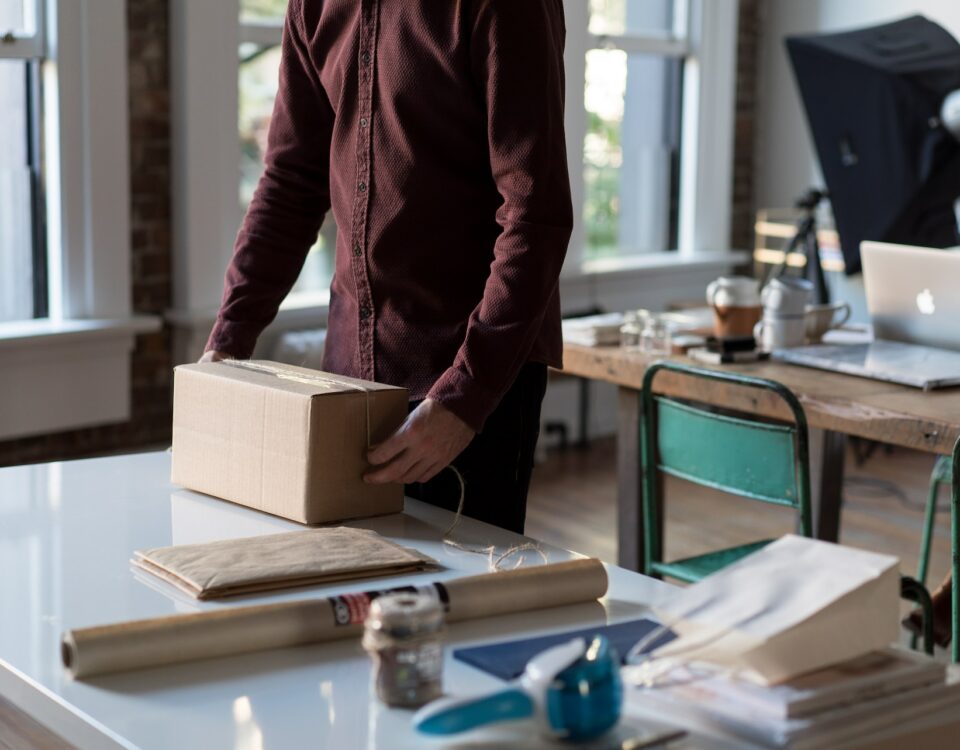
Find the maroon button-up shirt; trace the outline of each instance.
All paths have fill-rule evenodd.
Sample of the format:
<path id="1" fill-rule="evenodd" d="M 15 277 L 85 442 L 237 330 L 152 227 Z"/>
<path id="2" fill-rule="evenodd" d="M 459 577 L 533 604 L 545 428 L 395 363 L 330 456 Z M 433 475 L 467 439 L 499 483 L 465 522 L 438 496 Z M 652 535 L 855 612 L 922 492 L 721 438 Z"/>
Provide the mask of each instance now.
<path id="1" fill-rule="evenodd" d="M 526 361 L 562 364 L 558 280 L 572 225 L 563 123 L 563 50 L 565 31 L 561 0 L 290 0 L 284 29 L 279 88 L 270 128 L 265 170 L 242 226 L 227 274 L 222 306 L 206 347 L 246 358 L 295 280 L 330 206 L 339 228 L 324 367 L 333 372 L 408 387 L 412 400 L 432 396 L 478 431 Z"/>

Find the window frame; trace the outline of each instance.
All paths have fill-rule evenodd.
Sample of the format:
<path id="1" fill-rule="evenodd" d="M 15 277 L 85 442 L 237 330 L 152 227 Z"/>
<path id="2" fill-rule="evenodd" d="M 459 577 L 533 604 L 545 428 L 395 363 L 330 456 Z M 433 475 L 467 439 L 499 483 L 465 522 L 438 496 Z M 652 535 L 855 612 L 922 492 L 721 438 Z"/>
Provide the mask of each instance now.
<path id="1" fill-rule="evenodd" d="M 259 18 L 255 21 L 245 21 L 241 18 L 239 22 L 239 44 L 251 44 L 265 49 L 280 47 L 282 42 L 283 18 L 274 21 Z M 295 285 L 282 304 L 282 308 L 294 308 L 317 303 L 326 304 L 329 299 L 329 288 L 300 290 Z M 330 248 L 335 252 L 337 237 L 337 228 L 332 216 L 332 212 L 328 212 L 321 227 L 320 236 L 325 244 L 325 248 Z M 241 157 L 239 140 L 238 142 L 238 161 Z M 238 78 L 241 71 L 238 65 Z M 238 196 L 240 186 L 238 182 Z"/>
<path id="2" fill-rule="evenodd" d="M 45 202 L 43 197 L 42 152 L 43 135 L 41 126 L 36 125 L 38 119 L 42 124 L 42 68 L 45 56 L 44 31 L 44 0 L 36 0 L 31 6 L 34 10 L 28 29 L 15 31 L 0 29 L 0 60 L 25 62 L 26 87 L 25 91 L 28 138 L 27 155 L 30 174 L 30 223 L 31 253 L 33 257 L 33 281 L 31 293 L 32 309 L 31 319 L 47 317 L 49 293 L 47 286 L 48 251 L 45 233 Z"/>
<path id="3" fill-rule="evenodd" d="M 566 125 L 568 144 L 568 162 L 576 221 L 564 271 L 565 277 L 617 266 L 608 259 L 586 260 L 586 242 L 582 220 L 585 199 L 583 142 L 588 128 L 584 97 L 587 52 L 593 49 L 616 49 L 631 54 L 644 54 L 682 60 L 683 80 L 680 150 L 678 247 L 665 250 L 683 263 L 702 253 L 729 253 L 734 123 L 736 47 L 738 0 L 676 0 L 673 27 L 669 34 L 637 33 L 593 35 L 589 30 L 589 7 L 586 0 L 564 0 L 567 19 L 566 70 Z M 664 250 L 645 253 L 625 253 L 619 257 L 623 268 L 634 266 L 638 258 L 662 255 Z"/>
<path id="4" fill-rule="evenodd" d="M 42 51 L 43 154 L 45 191 L 44 210 L 47 259 L 48 317 L 0 324 L 0 331 L 0 439 L 6 439 L 124 421 L 130 418 L 130 358 L 136 334 L 157 330 L 162 322 L 154 316 L 134 316 L 131 301 L 129 117 L 128 113 L 126 0 L 38 0 L 35 34 L 15 36 L 10 46 L 19 56 Z M 64 387 L 63 373 L 70 369 L 69 387 Z"/>

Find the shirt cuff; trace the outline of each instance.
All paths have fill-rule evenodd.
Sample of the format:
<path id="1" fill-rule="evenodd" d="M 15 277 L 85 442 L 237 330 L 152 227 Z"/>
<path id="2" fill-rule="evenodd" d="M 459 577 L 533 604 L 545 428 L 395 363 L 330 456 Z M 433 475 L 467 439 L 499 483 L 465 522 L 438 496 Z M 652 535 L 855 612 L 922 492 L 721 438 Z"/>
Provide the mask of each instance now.
<path id="1" fill-rule="evenodd" d="M 218 318 L 209 336 L 205 346 L 205 351 L 215 350 L 228 354 L 237 359 L 249 359 L 252 355 L 258 336 L 262 329 L 259 325 L 231 322 Z"/>
<path id="2" fill-rule="evenodd" d="M 481 432 L 485 421 L 498 405 L 502 395 L 492 393 L 480 385 L 475 379 L 458 369 L 451 367 L 444 372 L 429 391 L 427 397 L 440 403 L 477 432 Z"/>

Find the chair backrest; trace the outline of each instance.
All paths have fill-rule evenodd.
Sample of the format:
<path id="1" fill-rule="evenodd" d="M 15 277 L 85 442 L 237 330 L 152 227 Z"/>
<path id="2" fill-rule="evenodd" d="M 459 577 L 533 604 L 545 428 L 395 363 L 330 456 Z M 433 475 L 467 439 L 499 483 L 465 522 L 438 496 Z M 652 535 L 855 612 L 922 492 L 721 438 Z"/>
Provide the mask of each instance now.
<path id="1" fill-rule="evenodd" d="M 810 537 L 812 530 L 810 506 L 808 431 L 803 408 L 794 394 L 781 384 L 771 380 L 666 361 L 652 364 L 644 376 L 641 432 L 645 511 L 647 515 L 647 548 L 653 560 L 660 560 L 660 521 L 654 501 L 661 472 L 737 495 L 797 509 L 800 513 L 801 533 Z M 785 402 L 793 417 L 792 423 L 773 422 L 743 413 L 720 413 L 706 405 L 654 393 L 654 378 L 665 369 L 686 377 L 699 378 L 773 392 Z"/>
<path id="2" fill-rule="evenodd" d="M 952 458 L 952 475 L 951 487 L 952 491 L 951 514 L 952 579 L 951 584 L 951 658 L 954 663 L 960 663 L 960 437 L 955 443 Z"/>

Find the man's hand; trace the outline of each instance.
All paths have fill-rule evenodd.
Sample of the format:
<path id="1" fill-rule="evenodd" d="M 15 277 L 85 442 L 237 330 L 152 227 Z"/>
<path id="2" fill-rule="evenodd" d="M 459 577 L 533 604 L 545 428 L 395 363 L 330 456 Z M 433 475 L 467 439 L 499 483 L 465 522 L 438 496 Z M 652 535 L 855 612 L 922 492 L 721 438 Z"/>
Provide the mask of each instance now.
<path id="1" fill-rule="evenodd" d="M 437 401 L 426 398 L 408 417 L 392 436 L 368 453 L 368 461 L 378 468 L 365 474 L 364 481 L 374 484 L 426 482 L 435 476 L 466 448 L 475 435 L 475 431 Z"/>
<path id="2" fill-rule="evenodd" d="M 199 360 L 200 363 L 212 362 L 216 362 L 228 359 L 232 359 L 233 357 L 227 353 L 215 350 L 209 350 L 205 352 Z"/>

